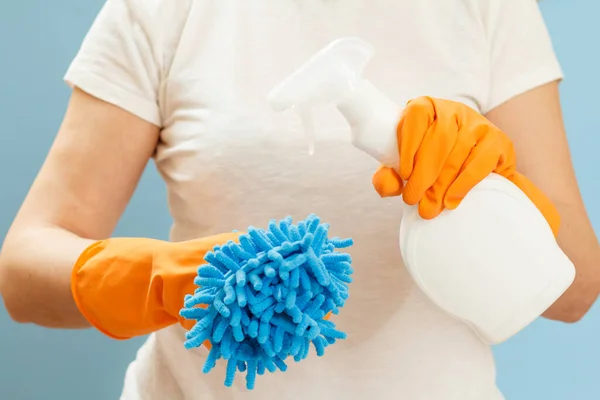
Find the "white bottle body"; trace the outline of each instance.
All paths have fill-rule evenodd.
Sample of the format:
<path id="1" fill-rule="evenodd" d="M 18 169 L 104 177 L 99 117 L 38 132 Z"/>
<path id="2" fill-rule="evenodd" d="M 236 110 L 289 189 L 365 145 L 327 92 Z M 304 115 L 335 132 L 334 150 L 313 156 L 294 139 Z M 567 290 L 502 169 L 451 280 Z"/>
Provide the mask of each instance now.
<path id="1" fill-rule="evenodd" d="M 417 285 L 437 306 L 471 326 L 487 344 L 497 344 L 513 336 L 536 319 L 566 291 L 575 277 L 574 266 L 557 244 L 550 227 L 541 213 L 526 195 L 510 181 L 493 173 L 471 190 L 456 210 L 447 210 L 433 220 L 425 220 L 420 217 L 416 206 L 406 206 L 400 227 L 400 246 L 405 265 Z M 352 139 L 355 146 L 371 155 L 385 165 L 399 166 L 396 129 L 402 110 L 366 80 L 356 81 L 354 89 L 337 106 L 351 125 Z"/>
<path id="2" fill-rule="evenodd" d="M 574 266 L 557 244 L 550 228 L 543 216 L 527 196 L 511 182 L 501 176 L 492 174 L 471 190 L 456 210 L 447 210 L 435 219 L 427 220 L 420 218 L 416 207 L 406 207 L 400 227 L 400 245 L 405 265 L 416 284 L 440 308 L 470 325 L 487 344 L 498 344 L 512 337 L 536 319 L 564 293 L 574 280 L 575 272 Z"/>

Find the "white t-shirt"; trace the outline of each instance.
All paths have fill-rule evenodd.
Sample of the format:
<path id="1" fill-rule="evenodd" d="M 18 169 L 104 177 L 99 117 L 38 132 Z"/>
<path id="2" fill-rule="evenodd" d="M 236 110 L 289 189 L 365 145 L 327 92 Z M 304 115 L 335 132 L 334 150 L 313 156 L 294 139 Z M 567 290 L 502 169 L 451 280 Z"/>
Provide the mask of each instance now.
<path id="1" fill-rule="evenodd" d="M 379 199 L 370 182 L 377 163 L 351 146 L 347 124 L 332 107 L 316 111 L 317 152 L 309 157 L 300 119 L 292 112 L 275 114 L 264 101 L 269 90 L 315 52 L 335 38 L 355 35 L 373 43 L 377 54 L 365 70 L 365 76 L 399 104 L 422 94 L 462 101 L 484 113 L 519 93 L 562 77 L 536 0 L 107 0 L 65 77 L 69 83 L 163 128 L 155 162 L 168 187 L 169 203 L 174 222 L 170 238 L 177 241 L 254 226 L 265 226 L 269 219 L 292 215 L 296 220 L 315 213 L 331 224 L 334 236 L 353 237 L 354 278 L 350 300 L 334 322 L 350 336 L 328 348 L 325 357 L 311 356 L 298 364 L 292 362 L 288 371 L 258 377 L 255 391 L 246 391 L 243 375 L 239 374 L 233 388 L 224 388 L 224 364 L 205 376 L 201 371 L 207 353 L 206 349 L 184 350 L 184 330 L 177 325 L 151 335 L 127 371 L 122 400 L 305 399 L 502 400 L 495 383 L 495 368 L 491 351 L 465 326 L 436 309 L 413 284 L 401 262 L 398 244 L 401 199 Z"/>

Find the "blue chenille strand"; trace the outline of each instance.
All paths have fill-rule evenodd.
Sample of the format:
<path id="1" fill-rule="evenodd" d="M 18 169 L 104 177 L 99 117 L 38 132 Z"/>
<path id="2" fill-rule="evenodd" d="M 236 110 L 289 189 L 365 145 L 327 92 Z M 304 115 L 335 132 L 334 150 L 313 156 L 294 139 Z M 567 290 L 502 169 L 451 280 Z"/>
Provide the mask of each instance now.
<path id="1" fill-rule="evenodd" d="M 226 363 L 225 386 L 232 387 L 236 372 L 246 373 L 246 388 L 253 389 L 258 376 L 279 371 L 286 372 L 289 358 L 298 363 L 307 357 L 312 346 L 318 356 L 324 355 L 326 347 L 346 337 L 345 333 L 337 329 L 333 322 L 324 318 L 330 312 L 337 314 L 348 298 L 348 284 L 352 282 L 351 256 L 339 250 L 352 246 L 353 239 L 328 238 L 329 225 L 321 222 L 317 216 L 313 215 L 295 225 L 289 216 L 281 221 L 270 220 L 267 230 L 251 227 L 239 239 L 239 243 L 230 242 L 213 248 L 205 257 L 206 264 L 200 266 L 194 282 L 198 286 L 193 295 L 186 295 L 180 315 L 197 323 L 186 335 L 184 346 L 188 349 L 199 347 L 208 339 L 212 346 L 203 368 L 203 373 L 209 373 L 221 359 Z"/>

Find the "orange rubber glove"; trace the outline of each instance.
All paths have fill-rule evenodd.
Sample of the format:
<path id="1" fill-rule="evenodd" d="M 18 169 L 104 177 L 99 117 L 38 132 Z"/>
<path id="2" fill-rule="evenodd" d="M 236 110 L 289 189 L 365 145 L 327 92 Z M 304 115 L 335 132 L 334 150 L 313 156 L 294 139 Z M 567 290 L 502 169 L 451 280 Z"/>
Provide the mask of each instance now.
<path id="1" fill-rule="evenodd" d="M 148 334 L 179 322 L 188 330 L 194 326 L 195 321 L 186 320 L 179 315 L 186 294 L 193 294 L 196 287 L 194 282 L 199 266 L 204 263 L 203 257 L 217 245 L 236 240 L 240 233 L 228 233 L 195 240 L 174 243 L 151 239 L 139 238 L 113 238 L 97 242 L 88 247 L 80 256 L 73 269 L 71 279 L 71 288 L 74 299 L 82 315 L 98 330 L 115 339 L 125 339 Z"/>
<path id="2" fill-rule="evenodd" d="M 491 173 L 496 173 L 510 180 L 526 194 L 542 213 L 556 236 L 558 232 L 560 221 L 559 213 L 546 195 L 524 176 L 516 171 L 516 157 L 512 141 L 480 113 L 461 103 L 447 100 L 434 99 L 429 97 L 421 97 L 408 102 L 398 126 L 397 135 L 400 164 L 397 170 L 384 166 L 380 167 L 373 177 L 373 185 L 381 197 L 389 197 L 402 195 L 405 203 L 411 205 L 418 204 L 421 217 L 425 219 L 433 219 L 445 209 L 456 209 L 471 189 Z"/>

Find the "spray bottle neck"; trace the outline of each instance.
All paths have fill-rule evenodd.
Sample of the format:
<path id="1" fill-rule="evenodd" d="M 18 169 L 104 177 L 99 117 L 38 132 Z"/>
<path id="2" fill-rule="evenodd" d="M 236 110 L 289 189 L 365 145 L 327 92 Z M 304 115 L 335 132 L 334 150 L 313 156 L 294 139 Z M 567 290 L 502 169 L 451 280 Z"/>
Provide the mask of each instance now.
<path id="1" fill-rule="evenodd" d="M 396 133 L 402 112 L 402 108 L 396 104 L 366 79 L 358 79 L 354 84 L 352 88 L 344 98 L 338 103 L 337 108 L 344 116 L 350 125 L 352 140 L 354 146 L 372 156 L 382 164 L 394 168 L 399 168 L 399 157 Z"/>

